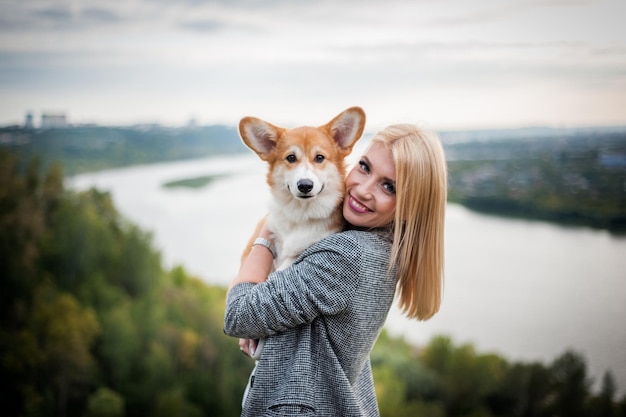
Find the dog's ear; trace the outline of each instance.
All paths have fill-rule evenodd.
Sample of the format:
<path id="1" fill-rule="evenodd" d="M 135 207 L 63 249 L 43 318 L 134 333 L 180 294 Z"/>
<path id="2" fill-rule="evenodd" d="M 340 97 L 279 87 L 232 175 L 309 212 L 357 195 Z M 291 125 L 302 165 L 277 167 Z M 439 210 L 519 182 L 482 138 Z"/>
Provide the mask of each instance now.
<path id="1" fill-rule="evenodd" d="M 275 126 L 260 119 L 253 117 L 244 117 L 239 124 L 239 132 L 244 143 L 261 157 L 261 159 L 266 160 L 269 155 L 274 149 L 277 140 L 284 129 Z"/>
<path id="2" fill-rule="evenodd" d="M 341 113 L 322 128 L 326 128 L 335 141 L 346 153 L 350 152 L 353 146 L 363 133 L 366 119 L 365 112 L 359 107 L 351 107 Z"/>

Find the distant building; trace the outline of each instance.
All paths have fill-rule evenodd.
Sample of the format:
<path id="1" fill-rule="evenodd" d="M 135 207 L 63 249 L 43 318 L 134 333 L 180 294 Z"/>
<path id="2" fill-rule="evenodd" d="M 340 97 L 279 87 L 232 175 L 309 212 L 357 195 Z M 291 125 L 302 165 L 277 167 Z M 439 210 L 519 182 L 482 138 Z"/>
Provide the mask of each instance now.
<path id="1" fill-rule="evenodd" d="M 56 128 L 67 127 L 68 126 L 66 115 L 63 113 L 43 113 L 41 119 L 41 129 L 52 128 Z"/>
<path id="2" fill-rule="evenodd" d="M 25 121 L 24 128 L 27 129 L 33 129 L 34 127 L 33 120 L 33 116 L 32 112 L 28 112 L 25 117 Z"/>

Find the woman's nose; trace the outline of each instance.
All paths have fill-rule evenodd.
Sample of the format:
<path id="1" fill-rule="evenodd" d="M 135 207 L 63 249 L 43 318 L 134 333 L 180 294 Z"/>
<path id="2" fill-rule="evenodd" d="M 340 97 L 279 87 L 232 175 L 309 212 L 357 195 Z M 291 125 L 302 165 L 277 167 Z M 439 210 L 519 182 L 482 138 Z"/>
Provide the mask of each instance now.
<path id="1" fill-rule="evenodd" d="M 372 196 L 372 181 L 365 181 L 363 182 L 362 182 L 356 187 L 357 197 L 358 198 L 365 200 L 370 199 Z"/>

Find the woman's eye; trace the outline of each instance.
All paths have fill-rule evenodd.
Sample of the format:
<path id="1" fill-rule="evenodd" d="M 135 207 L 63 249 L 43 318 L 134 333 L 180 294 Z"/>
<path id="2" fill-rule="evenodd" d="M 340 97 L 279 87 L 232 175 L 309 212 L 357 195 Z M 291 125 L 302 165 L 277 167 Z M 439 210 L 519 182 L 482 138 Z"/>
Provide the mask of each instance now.
<path id="1" fill-rule="evenodd" d="M 325 159 L 325 157 L 323 155 L 319 154 L 315 156 L 314 161 L 317 163 L 322 163 Z"/>
<path id="2" fill-rule="evenodd" d="M 293 154 L 291 154 L 286 157 L 286 161 L 289 163 L 295 163 L 297 160 L 296 156 Z"/>
<path id="3" fill-rule="evenodd" d="M 369 166 L 365 161 L 361 160 L 360 162 L 359 160 L 359 166 L 361 170 L 362 171 L 368 173 L 370 170 Z"/>
<path id="4" fill-rule="evenodd" d="M 383 184 L 383 189 L 384 187 L 385 191 L 391 194 L 395 194 L 396 191 L 395 184 L 386 182 L 386 183 Z"/>

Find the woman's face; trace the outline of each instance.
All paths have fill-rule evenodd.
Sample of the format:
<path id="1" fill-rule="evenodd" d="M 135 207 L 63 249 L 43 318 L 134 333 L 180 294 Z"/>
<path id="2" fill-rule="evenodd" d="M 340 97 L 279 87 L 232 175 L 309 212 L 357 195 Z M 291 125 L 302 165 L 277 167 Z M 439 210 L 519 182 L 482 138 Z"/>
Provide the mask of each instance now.
<path id="1" fill-rule="evenodd" d="M 374 142 L 360 159 L 358 163 L 348 174 L 346 180 L 346 194 L 343 205 L 343 214 L 345 219 L 354 226 L 373 228 L 387 225 L 393 221 L 396 202 L 395 186 L 396 172 L 391 151 L 382 144 Z"/>

